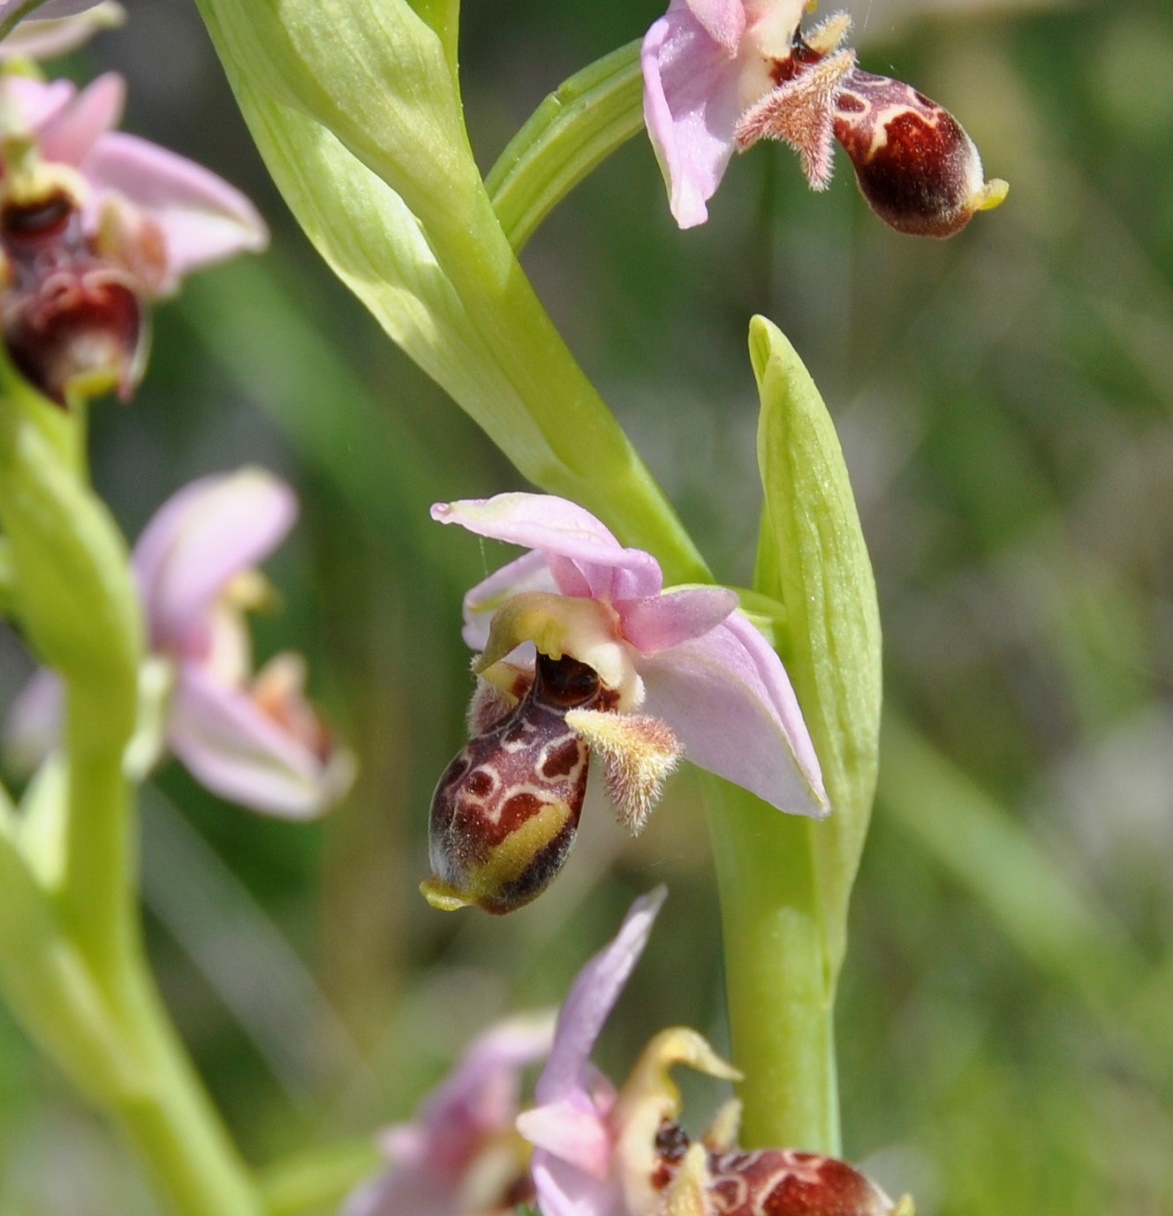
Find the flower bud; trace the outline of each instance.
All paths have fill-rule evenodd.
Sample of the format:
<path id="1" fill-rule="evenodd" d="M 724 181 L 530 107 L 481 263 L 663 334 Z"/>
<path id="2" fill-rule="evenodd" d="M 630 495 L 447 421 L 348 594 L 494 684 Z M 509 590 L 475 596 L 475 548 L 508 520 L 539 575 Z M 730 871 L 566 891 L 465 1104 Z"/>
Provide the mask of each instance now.
<path id="1" fill-rule="evenodd" d="M 96 255 L 83 229 L 80 205 L 66 190 L 57 188 L 32 201 L 7 200 L 0 209 L 0 248 L 3 252 L 4 281 L 0 301 L 0 326 L 8 352 L 21 373 L 41 392 L 63 407 L 73 393 L 90 397 L 114 389 L 126 401 L 141 377 L 149 335 L 148 316 L 135 278 L 124 269 Z"/>
<path id="2" fill-rule="evenodd" d="M 906 83 L 854 69 L 847 77 L 837 94 L 834 133 L 854 164 L 859 188 L 876 215 L 902 233 L 946 238 L 961 230 L 977 211 L 997 207 L 1006 196 L 1008 185 L 1000 179 L 984 180 L 980 156 L 971 138 L 950 113 Z"/>
<path id="3" fill-rule="evenodd" d="M 576 833 L 585 794 L 590 757 L 588 744 L 565 720 L 571 709 L 608 709 L 614 700 L 593 669 L 568 656 L 555 660 L 539 653 L 532 683 L 517 706 L 470 740 L 440 778 L 431 806 L 429 837 L 430 860 L 435 878 L 420 885 L 422 892 L 432 905 L 447 911 L 474 903 L 492 914 L 503 914 L 525 905 L 542 893 L 564 865 Z"/>

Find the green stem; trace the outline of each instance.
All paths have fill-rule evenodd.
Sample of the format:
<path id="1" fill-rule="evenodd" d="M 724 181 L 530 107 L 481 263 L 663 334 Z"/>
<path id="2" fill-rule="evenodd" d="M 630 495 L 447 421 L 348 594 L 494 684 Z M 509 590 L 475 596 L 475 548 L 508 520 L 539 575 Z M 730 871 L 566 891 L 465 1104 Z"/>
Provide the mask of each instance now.
<path id="1" fill-rule="evenodd" d="M 546 97 L 506 147 L 484 181 L 499 222 L 514 250 L 519 251 L 557 203 L 611 154 L 643 128 L 640 41 L 636 39 L 573 75 Z"/>
<path id="2" fill-rule="evenodd" d="M 6 37 L 19 22 L 32 13 L 42 4 L 45 0 L 25 0 L 20 4 L 4 18 L 0 22 L 0 39 Z"/>
<path id="3" fill-rule="evenodd" d="M 784 1146 L 837 1155 L 841 1152 L 833 1023 L 834 988 L 822 916 L 813 834 L 820 826 L 804 819 L 784 815 L 744 791 L 711 777 L 705 780 L 721 907 L 727 1000 L 734 1062 L 746 1075 L 738 1091 L 743 1104 L 742 1141 L 748 1147 Z"/>
<path id="4" fill-rule="evenodd" d="M 123 772 L 122 754 L 130 736 L 110 738 L 108 704 L 98 691 L 75 684 L 68 687 L 67 757 L 68 761 L 65 873 L 59 896 L 64 924 L 99 975 L 119 965 L 135 932 L 136 901 L 133 874 L 134 835 L 131 814 L 131 791 Z"/>
<path id="5" fill-rule="evenodd" d="M 102 1100 L 149 1163 L 159 1185 L 181 1216 L 254 1216 L 264 1210 L 257 1188 L 201 1083 L 155 989 L 140 953 L 126 955 L 118 984 L 118 1030 L 135 1065 L 136 1084 L 110 1092 Z"/>
<path id="6" fill-rule="evenodd" d="M 0 814 L 0 985 L 28 1031 L 85 1095 L 126 1131 L 153 1168 L 162 1189 L 183 1216 L 251 1216 L 261 1210 L 252 1185 L 198 1079 L 156 993 L 143 952 L 135 903 L 135 844 L 132 790 L 123 772 L 123 753 L 134 729 L 143 632 L 125 544 L 103 504 L 92 493 L 80 464 L 85 450 L 82 420 L 42 400 L 0 360 L 0 514 L 9 546 L 12 609 L 35 649 L 61 676 L 66 686 L 65 784 L 38 787 L 40 797 L 64 800 L 40 805 L 35 823 Z"/>
<path id="7" fill-rule="evenodd" d="M 137 933 L 124 938 L 116 957 L 102 952 L 103 971 L 96 970 L 89 951 L 72 937 L 20 851 L 14 832 L 0 830 L 0 985 L 12 1009 L 31 1036 L 87 1098 L 123 1129 L 148 1162 L 161 1189 L 181 1216 L 253 1216 L 262 1209 L 250 1179 L 184 1052 L 150 978 Z"/>
<path id="8" fill-rule="evenodd" d="M 524 475 L 544 490 L 576 500 L 610 524 L 624 543 L 656 552 L 669 583 L 712 581 L 704 562 L 663 493 L 563 341 L 534 292 L 499 221 L 467 144 L 456 85 L 441 43 L 401 3 L 373 6 L 337 0 L 330 5 L 302 0 L 276 4 L 200 0 L 201 10 L 254 136 L 281 191 L 325 258 L 422 366 L 450 391 Z"/>
<path id="9" fill-rule="evenodd" d="M 453 248 L 444 248 L 443 264 L 496 364 L 502 369 L 562 462 L 561 466 L 538 472 L 535 480 L 543 489 L 575 500 L 609 524 L 623 543 L 654 553 L 661 562 L 667 584 L 712 582 L 712 575 L 687 531 L 637 452 L 561 338 L 495 222 L 484 227 L 477 242 L 477 254 L 508 253 L 510 265 L 503 275 L 483 276 L 471 265 L 467 234 L 446 233 Z"/>
<path id="10" fill-rule="evenodd" d="M 0 618 L 8 618 L 13 614 L 14 607 L 15 575 L 10 544 L 6 538 L 0 536 Z"/>

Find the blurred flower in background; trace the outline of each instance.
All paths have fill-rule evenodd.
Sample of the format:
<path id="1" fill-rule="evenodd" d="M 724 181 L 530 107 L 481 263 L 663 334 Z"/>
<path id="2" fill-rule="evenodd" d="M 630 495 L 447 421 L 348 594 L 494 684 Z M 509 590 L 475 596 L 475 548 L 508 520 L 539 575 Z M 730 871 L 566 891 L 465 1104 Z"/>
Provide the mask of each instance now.
<path id="1" fill-rule="evenodd" d="M 267 242 L 267 227 L 244 195 L 201 166 L 147 141 L 115 130 L 125 103 L 125 81 L 109 72 L 79 91 L 67 79 L 46 82 L 19 74 L 0 77 L 0 322 L 9 354 L 25 376 L 45 394 L 63 406 L 72 392 L 91 397 L 114 387 L 125 401 L 133 393 L 143 373 L 149 340 L 148 300 L 175 293 L 184 275 L 245 251 L 261 250 Z"/>
<path id="2" fill-rule="evenodd" d="M 340 1216 L 503 1216 L 534 1196 L 528 1168 L 530 1148 L 515 1129 L 523 1070 L 548 1054 L 553 1036 L 553 1015 L 506 1020 L 484 1032 L 472 1043 L 453 1072 L 424 1102 L 415 1121 L 386 1128 L 379 1141 L 391 1165 L 384 1175 L 352 1193 Z"/>
<path id="3" fill-rule="evenodd" d="M 151 657 L 144 672 L 141 722 L 127 760 L 142 772 L 152 765 L 166 744 L 202 783 L 223 797 L 259 811 L 292 818 L 306 818 L 322 813 L 346 794 L 355 765 L 304 697 L 305 664 L 299 655 L 283 652 L 253 674 L 245 610 L 264 604 L 268 587 L 254 567 L 274 550 L 292 526 L 298 507 L 292 488 L 265 471 L 248 467 L 235 473 L 204 478 L 185 487 L 164 504 L 139 539 L 134 552 L 134 568 L 148 626 Z M 59 733 L 62 713 L 60 681 L 51 672 L 38 672 L 9 709 L 3 734 L 13 763 L 30 769 L 50 751 Z"/>

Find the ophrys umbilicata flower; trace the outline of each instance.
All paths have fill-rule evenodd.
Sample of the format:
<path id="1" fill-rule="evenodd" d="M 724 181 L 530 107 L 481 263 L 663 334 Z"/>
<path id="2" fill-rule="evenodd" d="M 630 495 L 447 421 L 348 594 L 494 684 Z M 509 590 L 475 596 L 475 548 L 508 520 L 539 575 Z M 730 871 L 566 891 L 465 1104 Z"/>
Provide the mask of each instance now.
<path id="1" fill-rule="evenodd" d="M 224 797 L 265 813 L 303 819 L 325 811 L 345 794 L 353 774 L 353 762 L 303 695 L 305 660 L 291 652 L 279 654 L 254 673 L 245 611 L 263 601 L 266 586 L 255 568 L 281 543 L 297 516 L 297 499 L 291 487 L 262 469 L 244 468 L 233 473 L 205 477 L 181 489 L 160 508 L 134 547 L 133 566 L 148 628 L 150 656 L 143 683 L 155 693 L 144 700 L 144 709 L 161 717 L 156 730 L 141 733 L 132 766 L 141 770 L 156 759 L 160 745 L 168 746 L 205 786 Z M 40 671 L 15 701 L 5 723 L 6 745 L 15 759 L 29 768 L 55 745 L 61 717 L 61 684 L 53 672 Z"/>
<path id="2" fill-rule="evenodd" d="M 822 818 L 829 810 L 817 757 L 784 667 L 775 652 L 739 609 L 736 593 L 719 586 L 664 588 L 660 566 L 651 554 L 623 546 L 599 520 L 579 506 L 555 496 L 519 493 L 434 506 L 434 519 L 531 550 L 470 590 L 465 600 L 465 641 L 480 654 L 473 666 L 481 681 L 469 718 L 474 737 L 441 778 L 432 804 L 430 840 L 434 879 L 423 887 L 435 906 L 452 908 L 474 903 L 492 912 L 508 912 L 537 896 L 558 872 L 570 848 L 579 818 L 591 755 L 596 753 L 605 768 L 608 794 L 625 824 L 637 833 L 658 797 L 662 782 L 681 756 L 743 787 L 783 811 Z"/>
<path id="3" fill-rule="evenodd" d="M 349 1196 L 339 1216 L 508 1216 L 520 1202 L 534 1197 L 529 1172 L 530 1147 L 515 1130 L 523 1070 L 547 1055 L 553 1036 L 553 1015 L 536 1014 L 528 1017 L 515 1017 L 492 1026 L 473 1041 L 452 1073 L 427 1097 L 413 1121 L 388 1127 L 378 1137 L 389 1166 L 380 1176 L 362 1185 Z"/>
<path id="4" fill-rule="evenodd" d="M 590 1059 L 600 1034 L 642 953 L 666 893 L 662 887 L 635 901 L 617 934 L 578 974 L 560 1011 L 549 1058 L 535 1085 L 535 1106 L 518 1116 L 518 1130 L 535 1145 L 531 1168 L 540 1216 L 795 1216 L 914 1216 L 910 1198 L 894 1203 L 863 1173 L 837 1158 L 783 1147 L 744 1152 L 736 1147 L 739 1104 L 727 1102 L 699 1141 L 692 1141 L 680 1122 L 683 1102 L 669 1071 L 680 1064 L 720 1079 L 737 1080 L 740 1074 L 721 1059 L 699 1033 L 681 1026 L 660 1032 L 648 1043 L 626 1081 L 618 1088 Z"/>
<path id="5" fill-rule="evenodd" d="M 808 0 L 671 0 L 667 13 L 650 27 L 642 47 L 645 122 L 668 186 L 672 213 L 682 229 L 701 224 L 734 150 L 743 151 L 765 137 L 786 142 L 799 152 L 811 188 L 822 189 L 830 182 L 833 139 L 838 140 L 852 159 L 861 191 L 881 219 L 898 230 L 915 235 L 948 236 L 960 230 L 976 211 L 994 207 L 1006 196 L 1006 182 L 984 180 L 980 157 L 970 137 L 948 112 L 907 84 L 859 70 L 854 51 L 840 47 L 852 24 L 846 14 L 836 14 L 804 34 L 799 25 Z"/>
<path id="6" fill-rule="evenodd" d="M 205 168 L 141 138 L 116 130 L 126 98 L 123 78 L 108 72 L 80 91 L 68 80 L 42 81 L 16 74 L 0 77 L 0 316 L 5 344 L 21 372 L 50 398 L 64 405 L 72 391 L 90 396 L 114 387 L 125 400 L 133 391 L 142 373 L 149 334 L 148 301 L 174 293 L 186 274 L 267 243 L 267 230 L 257 211 L 241 193 Z"/>

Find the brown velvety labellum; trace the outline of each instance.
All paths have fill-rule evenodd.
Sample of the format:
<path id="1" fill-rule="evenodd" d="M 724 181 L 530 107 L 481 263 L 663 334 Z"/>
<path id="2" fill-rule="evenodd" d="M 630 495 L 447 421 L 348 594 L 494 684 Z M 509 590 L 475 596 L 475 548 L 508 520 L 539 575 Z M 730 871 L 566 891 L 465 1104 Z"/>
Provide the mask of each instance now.
<path id="1" fill-rule="evenodd" d="M 0 211 L 0 241 L 5 257 L 6 280 L 0 304 L 0 319 L 4 340 L 14 364 L 33 385 L 57 404 L 65 405 L 71 385 L 108 381 L 124 400 L 130 396 L 141 374 L 149 332 L 148 318 L 138 283 L 128 272 L 97 257 L 82 229 L 80 211 L 69 195 L 58 192 L 30 204 L 6 203 Z"/>
<path id="2" fill-rule="evenodd" d="M 490 913 L 505 914 L 537 898 L 559 872 L 573 843 L 585 794 L 589 763 L 588 747 L 566 723 L 565 714 L 574 708 L 606 708 L 608 697 L 592 669 L 569 657 L 553 660 L 539 654 L 533 684 L 516 708 L 467 743 L 440 778 L 430 809 L 429 850 L 434 877 Z"/>
<path id="3" fill-rule="evenodd" d="M 853 71 L 837 98 L 834 134 L 853 162 L 860 190 L 876 214 L 892 227 L 906 234 L 944 238 L 955 234 L 968 223 L 979 203 L 983 183 L 979 154 L 966 132 L 948 111 L 907 84 L 858 70 Z"/>
<path id="4" fill-rule="evenodd" d="M 891 1209 L 880 1192 L 863 1174 L 838 1159 L 792 1150 L 767 1149 L 754 1152 L 734 1152 L 710 1154 L 709 1165 L 711 1180 L 708 1190 L 714 1216 L 884 1216 Z"/>
<path id="5" fill-rule="evenodd" d="M 754 1151 L 710 1151 L 707 1155 L 709 1216 L 886 1216 L 892 1209 L 884 1194 L 862 1173 L 839 1159 L 791 1149 L 769 1149 Z M 662 1122 L 655 1140 L 656 1165 L 651 1179 L 653 1187 L 661 1192 L 671 1183 L 690 1145 L 688 1134 L 674 1121 Z"/>

